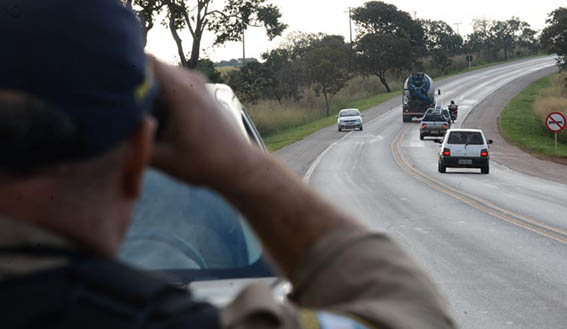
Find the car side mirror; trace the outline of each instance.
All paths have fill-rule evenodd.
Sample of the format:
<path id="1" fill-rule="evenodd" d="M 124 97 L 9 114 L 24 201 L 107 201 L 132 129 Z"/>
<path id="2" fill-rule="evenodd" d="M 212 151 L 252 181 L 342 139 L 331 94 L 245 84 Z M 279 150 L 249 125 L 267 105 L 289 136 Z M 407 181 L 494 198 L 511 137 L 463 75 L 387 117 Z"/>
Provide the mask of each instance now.
<path id="1" fill-rule="evenodd" d="M 487 144 L 488 143 L 489 144 L 493 144 L 493 140 L 488 140 Z"/>
<path id="2" fill-rule="evenodd" d="M 438 95 L 441 95 L 441 91 L 442 90 L 438 89 Z"/>

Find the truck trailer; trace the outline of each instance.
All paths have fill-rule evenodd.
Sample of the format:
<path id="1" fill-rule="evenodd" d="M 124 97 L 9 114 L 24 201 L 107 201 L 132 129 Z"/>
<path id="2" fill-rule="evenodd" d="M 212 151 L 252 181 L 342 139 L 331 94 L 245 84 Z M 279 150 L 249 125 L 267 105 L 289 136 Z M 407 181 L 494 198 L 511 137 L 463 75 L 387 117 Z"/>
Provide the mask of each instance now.
<path id="1" fill-rule="evenodd" d="M 422 72 L 416 72 L 418 73 L 413 73 L 405 80 L 402 98 L 402 116 L 403 122 L 409 122 L 416 117 L 421 118 L 424 114 L 426 110 L 433 107 L 434 108 L 436 104 L 435 97 L 435 88 L 433 78 Z"/>

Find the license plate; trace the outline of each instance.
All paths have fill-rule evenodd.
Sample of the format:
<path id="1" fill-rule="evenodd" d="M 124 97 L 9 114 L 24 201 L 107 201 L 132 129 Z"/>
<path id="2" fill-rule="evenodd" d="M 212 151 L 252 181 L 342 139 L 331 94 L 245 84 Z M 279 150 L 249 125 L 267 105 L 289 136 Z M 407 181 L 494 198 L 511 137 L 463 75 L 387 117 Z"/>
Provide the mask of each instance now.
<path id="1" fill-rule="evenodd" d="M 460 159 L 458 162 L 459 164 L 464 165 L 470 165 L 472 164 L 472 160 L 470 159 Z"/>

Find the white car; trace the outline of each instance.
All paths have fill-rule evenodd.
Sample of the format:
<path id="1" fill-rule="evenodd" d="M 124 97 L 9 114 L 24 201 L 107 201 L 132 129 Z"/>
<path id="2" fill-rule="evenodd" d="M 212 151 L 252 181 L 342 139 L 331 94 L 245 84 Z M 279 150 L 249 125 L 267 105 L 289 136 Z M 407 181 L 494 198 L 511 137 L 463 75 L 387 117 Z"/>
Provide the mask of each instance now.
<path id="1" fill-rule="evenodd" d="M 337 121 L 338 131 L 341 131 L 345 129 L 356 129 L 363 130 L 363 116 L 358 109 L 342 109 L 337 116 Z"/>
<path id="2" fill-rule="evenodd" d="M 489 174 L 489 145 L 494 141 L 486 139 L 482 131 L 477 129 L 449 129 L 446 134 L 443 140 L 436 140 L 436 142 L 441 144 L 439 152 L 438 171 L 445 174 L 447 168 L 480 168 L 483 174 Z"/>
<path id="3" fill-rule="evenodd" d="M 148 169 L 145 176 L 143 194 L 136 207 L 133 220 L 120 254 L 121 260 L 145 270 L 164 274 L 177 284 L 190 287 L 193 295 L 219 306 L 226 305 L 238 292 L 252 281 L 261 281 L 272 286 L 277 297 L 282 298 L 290 289 L 287 282 L 276 278 L 276 274 L 265 260 L 262 248 L 241 214 L 216 192 L 205 188 L 184 184 L 154 169 Z M 206 88 L 223 107 L 227 116 L 251 144 L 265 151 L 265 146 L 253 123 L 233 92 L 227 85 L 211 84 Z"/>

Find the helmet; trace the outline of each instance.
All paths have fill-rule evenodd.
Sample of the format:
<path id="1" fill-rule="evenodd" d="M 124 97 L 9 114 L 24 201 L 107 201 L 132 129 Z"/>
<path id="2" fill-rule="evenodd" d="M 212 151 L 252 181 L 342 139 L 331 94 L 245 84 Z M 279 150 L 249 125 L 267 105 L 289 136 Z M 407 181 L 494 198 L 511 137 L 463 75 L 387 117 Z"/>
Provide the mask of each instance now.
<path id="1" fill-rule="evenodd" d="M 454 104 L 455 104 L 455 102 L 453 100 L 449 103 Z"/>

